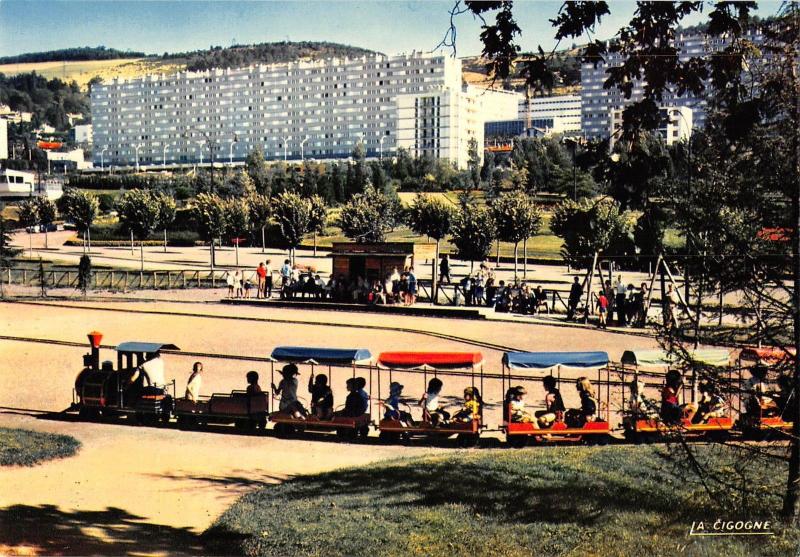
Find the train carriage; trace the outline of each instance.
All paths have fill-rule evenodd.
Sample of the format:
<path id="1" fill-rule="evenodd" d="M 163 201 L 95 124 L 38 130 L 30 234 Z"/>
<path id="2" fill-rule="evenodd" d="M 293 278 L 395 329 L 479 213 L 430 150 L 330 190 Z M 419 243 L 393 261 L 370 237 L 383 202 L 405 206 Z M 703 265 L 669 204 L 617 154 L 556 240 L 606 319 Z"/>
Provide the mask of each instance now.
<path id="1" fill-rule="evenodd" d="M 762 439 L 791 432 L 794 423 L 785 419 L 788 404 L 797 404 L 797 394 L 795 394 L 786 401 L 781 401 L 782 408 L 776 408 L 774 412 L 766 411 L 760 407 L 756 409 L 743 409 L 740 396 L 739 413 L 740 417 L 736 425 L 746 437 L 757 439 Z M 744 382 L 743 371 L 759 365 L 772 373 L 782 377 L 785 368 L 791 365 L 792 359 L 797 356 L 794 348 L 760 347 L 748 347 L 741 350 L 738 359 L 739 384 L 743 386 Z"/>
<path id="2" fill-rule="evenodd" d="M 597 398 L 597 419 L 585 422 L 581 427 L 570 427 L 560 415 L 549 427 L 541 427 L 532 422 L 512 422 L 510 405 L 503 405 L 503 426 L 508 444 L 518 448 L 523 446 L 532 440 L 538 443 L 576 442 L 605 443 L 611 439 L 610 412 L 610 382 L 608 378 L 608 368 L 609 358 L 607 352 L 593 351 L 591 352 L 505 352 L 502 361 L 502 382 L 503 392 L 516 380 L 542 382 L 545 376 L 554 374 L 560 384 L 562 370 L 566 368 L 586 372 L 597 370 L 596 385 L 598 389 Z M 541 372 L 541 375 L 533 376 L 532 371 Z M 606 395 L 603 401 L 603 386 Z"/>
<path id="3" fill-rule="evenodd" d="M 382 376 L 386 372 L 390 385 L 396 372 L 421 374 L 425 385 L 428 381 L 428 376 L 435 377 L 442 375 L 469 377 L 472 388 L 476 388 L 476 378 L 479 384 L 479 392 L 483 393 L 483 355 L 479 352 L 437 352 L 415 351 L 381 352 L 378 358 L 378 397 L 381 398 Z M 378 425 L 380 439 L 385 442 L 393 442 L 419 437 L 435 439 L 445 439 L 456 436 L 460 447 L 470 447 L 476 445 L 479 440 L 483 425 L 482 409 L 479 418 L 468 421 L 452 421 L 440 424 L 435 424 L 422 420 L 405 421 L 383 417 Z"/>
<path id="4" fill-rule="evenodd" d="M 209 396 L 202 396 L 197 401 L 181 398 L 175 400 L 173 412 L 180 427 L 189 428 L 214 424 L 234 424 L 237 428 L 245 430 L 265 429 L 268 415 L 268 397 L 266 393 L 251 394 L 240 390 L 235 390 L 230 393 L 214 393 Z"/>
<path id="5" fill-rule="evenodd" d="M 272 362 L 291 363 L 309 366 L 310 373 L 314 374 L 319 366 L 327 371 L 328 385 L 332 386 L 334 377 L 333 368 L 346 368 L 354 378 L 358 368 L 366 367 L 369 375 L 368 383 L 370 392 L 372 387 L 372 356 L 369 350 L 364 348 L 346 349 L 336 348 L 282 346 L 274 349 L 271 355 Z M 269 419 L 275 424 L 276 434 L 283 437 L 306 431 L 328 433 L 334 432 L 341 438 L 349 440 L 368 436 L 371 422 L 371 398 L 368 411 L 362 415 L 353 417 L 336 415 L 329 419 L 320 419 L 310 414 L 304 418 L 298 418 L 280 411 L 270 413 Z M 274 365 L 271 379 L 274 384 Z"/>
<path id="6" fill-rule="evenodd" d="M 648 399 L 647 408 L 638 407 L 633 411 L 626 402 L 627 391 L 623 388 L 623 426 L 625 438 L 632 442 L 652 441 L 665 434 L 680 432 L 690 438 L 726 438 L 734 426 L 729 400 L 725 407 L 726 415 L 710 417 L 698 423 L 686 418 L 681 419 L 675 423 L 667 423 L 659 415 L 658 406 Z M 634 381 L 642 387 L 659 388 L 663 385 L 663 379 L 669 371 L 681 367 L 681 360 L 675 355 L 663 350 L 628 350 L 623 353 L 620 364 L 615 370 L 621 377 L 624 385 Z M 697 349 L 688 354 L 688 362 L 692 372 L 689 378 L 689 385 L 684 385 L 681 394 L 685 399 L 687 388 L 691 393 L 691 400 L 693 403 L 696 395 L 697 375 L 697 367 L 702 366 L 727 369 L 729 386 L 731 384 L 732 372 L 730 365 L 730 352 L 725 349 Z"/>

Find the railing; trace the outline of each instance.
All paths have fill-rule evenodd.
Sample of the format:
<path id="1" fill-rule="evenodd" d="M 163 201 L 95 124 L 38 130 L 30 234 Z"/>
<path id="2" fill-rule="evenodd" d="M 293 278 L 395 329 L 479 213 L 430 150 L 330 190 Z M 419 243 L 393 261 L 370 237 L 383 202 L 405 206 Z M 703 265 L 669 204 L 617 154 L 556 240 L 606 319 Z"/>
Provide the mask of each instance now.
<path id="1" fill-rule="evenodd" d="M 139 289 L 156 289 L 213 288 L 226 286 L 227 270 L 147 270 L 143 271 L 127 270 L 109 270 L 100 269 L 92 271 L 90 289 L 124 290 Z M 46 269 L 43 274 L 37 269 L 12 269 L 5 269 L 0 275 L 4 284 L 53 288 L 77 288 L 79 273 L 77 269 Z M 243 272 L 245 278 L 256 284 L 254 272 Z"/>

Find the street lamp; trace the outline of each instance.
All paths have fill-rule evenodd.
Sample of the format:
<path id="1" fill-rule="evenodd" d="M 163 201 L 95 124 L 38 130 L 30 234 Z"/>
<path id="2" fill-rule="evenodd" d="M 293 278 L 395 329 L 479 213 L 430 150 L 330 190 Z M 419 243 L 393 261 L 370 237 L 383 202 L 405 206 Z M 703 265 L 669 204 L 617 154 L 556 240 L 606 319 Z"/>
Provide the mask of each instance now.
<path id="1" fill-rule="evenodd" d="M 300 142 L 301 160 L 301 164 L 304 160 L 304 144 L 309 140 L 308 136 L 304 136 L 306 137 Z"/>
<path id="2" fill-rule="evenodd" d="M 199 164 L 201 168 L 203 163 L 203 158 L 202 147 L 204 143 L 205 142 L 199 141 L 197 142 L 200 161 Z"/>
<path id="3" fill-rule="evenodd" d="M 210 170 L 211 188 L 210 188 L 212 195 L 214 192 L 214 165 L 215 161 L 214 157 L 215 151 L 219 146 L 219 142 L 211 137 L 209 133 L 201 130 L 195 130 L 193 129 L 182 134 L 182 138 L 191 138 L 193 133 L 197 133 L 205 139 L 196 141 L 199 147 L 200 159 L 200 167 L 203 163 L 202 148 L 203 143 L 208 146 L 210 158 Z"/>
<path id="4" fill-rule="evenodd" d="M 162 151 L 162 167 L 166 167 L 166 152 L 167 148 L 170 144 L 171 143 L 165 142 L 164 143 Z"/>
<path id="5" fill-rule="evenodd" d="M 104 169 L 104 154 L 107 150 L 109 148 L 105 147 L 101 149 L 101 171 L 105 170 Z"/>
<path id="6" fill-rule="evenodd" d="M 140 144 L 137 144 L 133 146 L 135 150 L 136 156 L 136 172 L 138 173 L 140 169 L 139 160 L 139 149 L 144 145 Z"/>
<path id="7" fill-rule="evenodd" d="M 233 163 L 233 147 L 236 142 L 237 144 L 239 140 L 238 138 L 238 134 L 234 134 L 233 139 L 230 143 L 229 156 L 229 163 L 232 167 Z"/>
<path id="8" fill-rule="evenodd" d="M 379 160 L 382 160 L 383 150 L 382 145 L 387 136 L 385 135 L 381 135 L 379 139 Z"/>
<path id="9" fill-rule="evenodd" d="M 284 155 L 284 160 L 286 163 L 288 156 L 288 150 L 287 152 L 288 145 L 288 141 L 292 138 L 288 137 L 284 137 L 283 139 Z"/>

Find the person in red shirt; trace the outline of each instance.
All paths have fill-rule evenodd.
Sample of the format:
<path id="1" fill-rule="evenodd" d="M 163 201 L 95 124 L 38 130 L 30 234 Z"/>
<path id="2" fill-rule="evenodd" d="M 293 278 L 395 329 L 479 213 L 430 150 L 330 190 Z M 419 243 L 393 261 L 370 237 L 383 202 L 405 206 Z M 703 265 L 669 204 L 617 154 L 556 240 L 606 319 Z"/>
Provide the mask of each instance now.
<path id="1" fill-rule="evenodd" d="M 256 271 L 258 279 L 258 283 L 257 298 L 261 298 L 265 295 L 266 275 L 266 269 L 263 262 L 258 264 L 259 265 Z"/>
<path id="2" fill-rule="evenodd" d="M 598 297 L 598 302 L 599 318 L 598 327 L 607 328 L 607 319 L 609 302 L 603 290 L 601 290 Z"/>

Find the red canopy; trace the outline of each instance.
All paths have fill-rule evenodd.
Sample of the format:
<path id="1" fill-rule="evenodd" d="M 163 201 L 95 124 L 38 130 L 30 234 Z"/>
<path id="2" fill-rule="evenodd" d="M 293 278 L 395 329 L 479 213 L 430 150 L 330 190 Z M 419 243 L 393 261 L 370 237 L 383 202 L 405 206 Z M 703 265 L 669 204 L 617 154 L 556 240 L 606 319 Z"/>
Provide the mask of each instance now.
<path id="1" fill-rule="evenodd" d="M 378 363 L 386 367 L 399 368 L 411 368 L 427 366 L 437 369 L 471 368 L 483 361 L 483 355 L 479 352 L 428 352 L 406 351 L 398 351 L 396 352 L 382 352 L 378 358 Z"/>
<path id="2" fill-rule="evenodd" d="M 757 232 L 757 238 L 761 240 L 776 242 L 786 242 L 790 241 L 793 230 L 788 228 L 763 228 Z"/>
<path id="3" fill-rule="evenodd" d="M 774 347 L 762 347 L 760 348 L 746 348 L 742 350 L 739 356 L 741 360 L 761 362 L 765 364 L 772 365 L 780 363 L 789 358 L 795 355 L 796 351 L 792 348 L 785 349 Z"/>

